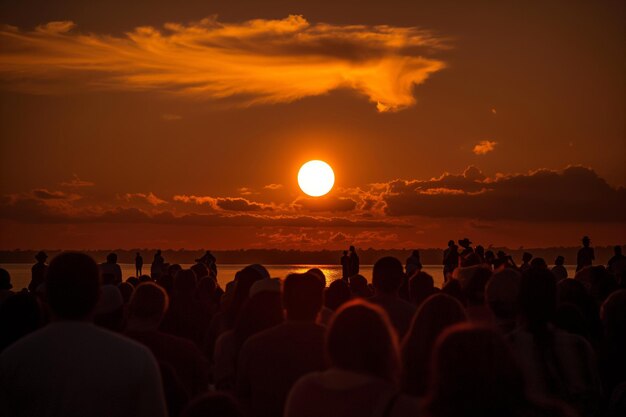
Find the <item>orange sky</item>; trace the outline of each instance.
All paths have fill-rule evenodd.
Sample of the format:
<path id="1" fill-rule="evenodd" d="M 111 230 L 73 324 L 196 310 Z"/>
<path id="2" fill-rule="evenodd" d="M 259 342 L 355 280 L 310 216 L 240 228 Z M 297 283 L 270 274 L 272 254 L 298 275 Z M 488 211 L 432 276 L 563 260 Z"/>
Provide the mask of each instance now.
<path id="1" fill-rule="evenodd" d="M 555 1 L 493 5 L 491 1 L 371 2 L 317 0 L 297 2 L 136 1 L 130 6 L 121 1 L 66 2 L 61 6 L 39 0 L 0 5 L 0 242 L 0 248 L 215 248 L 266 247 L 307 249 L 338 248 L 354 243 L 363 247 L 434 247 L 468 235 L 476 243 L 511 246 L 576 245 L 583 234 L 590 234 L 597 245 L 622 244 L 626 233 L 626 174 L 624 4 L 619 1 L 595 2 Z M 298 190 L 296 175 L 300 165 L 310 159 L 323 159 L 334 167 L 337 182 L 329 196 L 311 199 Z"/>

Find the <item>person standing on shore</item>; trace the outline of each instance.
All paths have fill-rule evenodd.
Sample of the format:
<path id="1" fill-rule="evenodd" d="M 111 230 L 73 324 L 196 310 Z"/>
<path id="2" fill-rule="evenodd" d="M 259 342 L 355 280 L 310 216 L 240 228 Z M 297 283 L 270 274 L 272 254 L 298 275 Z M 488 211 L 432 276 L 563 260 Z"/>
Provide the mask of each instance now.
<path id="1" fill-rule="evenodd" d="M 343 251 L 343 255 L 340 260 L 342 268 L 342 279 L 346 280 L 351 276 L 350 271 L 350 256 L 348 256 L 348 251 Z"/>
<path id="2" fill-rule="evenodd" d="M 577 256 L 577 265 L 576 272 L 588 266 L 592 266 L 593 262 L 595 259 L 594 249 L 590 245 L 590 238 L 587 236 L 583 236 L 582 241 L 583 247 L 578 251 Z"/>
<path id="3" fill-rule="evenodd" d="M 359 257 L 354 246 L 352 244 L 349 249 L 350 255 L 350 276 L 353 276 L 359 274 L 359 270 L 360 266 Z"/>
<path id="4" fill-rule="evenodd" d="M 142 275 L 143 259 L 139 252 L 137 252 L 136 255 L 135 259 L 136 275 L 138 277 Z"/>
<path id="5" fill-rule="evenodd" d="M 28 287 L 29 291 L 34 293 L 40 285 L 44 283 L 46 273 L 48 266 L 46 263 L 48 256 L 44 251 L 41 251 L 36 254 L 35 259 L 38 261 L 31 267 L 31 281 Z"/>
<path id="6" fill-rule="evenodd" d="M 153 262 L 151 266 L 151 272 L 150 270 L 151 278 L 154 280 L 160 277 L 163 272 L 164 262 L 164 258 L 161 253 L 162 252 L 159 248 L 154 256 Z"/>

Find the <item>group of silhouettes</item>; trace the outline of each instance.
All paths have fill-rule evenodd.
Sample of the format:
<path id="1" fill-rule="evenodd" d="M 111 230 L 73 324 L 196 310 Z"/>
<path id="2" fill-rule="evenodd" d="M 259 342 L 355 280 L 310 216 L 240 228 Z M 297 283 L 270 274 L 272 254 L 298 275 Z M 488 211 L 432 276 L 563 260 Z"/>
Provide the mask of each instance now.
<path id="1" fill-rule="evenodd" d="M 155 254 L 149 275 L 143 273 L 142 255 L 136 254 L 137 276 L 124 279 L 114 253 L 99 265 L 85 253 L 63 252 L 47 263 L 46 253 L 37 254 L 29 290 L 12 292 L 9 272 L 0 268 L 0 416 L 286 417 L 517 416 L 626 416 L 626 260 L 619 245 L 606 265 L 597 265 L 587 237 L 578 255 L 576 276 L 568 278 L 562 257 L 550 268 L 545 260 L 525 253 L 519 266 L 510 255 L 488 251 L 466 239 L 450 242 L 442 257 L 446 282 L 438 289 L 432 277 L 423 270 L 418 249 L 412 252 L 404 265 L 396 257 L 380 257 L 373 266 L 371 281 L 359 273 L 359 258 L 353 245 L 341 258 L 343 277 L 329 283 L 319 268 L 274 279 L 260 263 L 244 267 L 223 288 L 218 284 L 216 257 L 207 251 L 190 269 L 166 262 L 160 250 Z"/>

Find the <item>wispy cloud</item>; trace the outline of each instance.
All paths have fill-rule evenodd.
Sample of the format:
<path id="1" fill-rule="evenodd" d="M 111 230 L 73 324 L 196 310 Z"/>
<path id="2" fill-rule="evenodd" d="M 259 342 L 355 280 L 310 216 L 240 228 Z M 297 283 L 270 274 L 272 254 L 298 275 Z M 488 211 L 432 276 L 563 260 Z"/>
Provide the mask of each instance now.
<path id="1" fill-rule="evenodd" d="M 148 193 L 128 193 L 124 194 L 123 198 L 128 201 L 135 199 L 145 200 L 149 204 L 153 206 L 159 206 L 168 202 L 158 197 L 154 193 L 150 192 Z"/>
<path id="2" fill-rule="evenodd" d="M 312 24 L 300 16 L 290 16 L 280 20 L 257 19 L 239 23 L 225 23 L 209 18 L 190 24 L 168 23 L 161 29 L 146 26 L 138 27 L 122 36 L 78 32 L 73 22 L 66 21 L 45 23 L 32 31 L 23 31 L 11 26 L 0 28 L 0 78 L 4 87 L 34 93 L 63 93 L 72 87 L 76 89 L 109 89 L 162 92 L 209 99 L 236 97 L 244 104 L 288 102 L 306 97 L 321 95 L 340 88 L 352 89 L 367 97 L 381 111 L 395 111 L 414 104 L 413 86 L 424 82 L 430 74 L 441 70 L 445 65 L 441 59 L 426 56 L 444 47 L 442 41 L 428 32 L 412 27 Z"/>
<path id="3" fill-rule="evenodd" d="M 71 180 L 62 182 L 61 181 L 60 185 L 66 187 L 91 187 L 95 185 L 95 183 L 93 182 L 80 179 L 76 174 L 73 174 L 73 178 Z"/>
<path id="4" fill-rule="evenodd" d="M 483 155 L 493 151 L 498 143 L 494 141 L 484 140 L 483 140 L 474 146 L 473 151 L 476 155 Z"/>

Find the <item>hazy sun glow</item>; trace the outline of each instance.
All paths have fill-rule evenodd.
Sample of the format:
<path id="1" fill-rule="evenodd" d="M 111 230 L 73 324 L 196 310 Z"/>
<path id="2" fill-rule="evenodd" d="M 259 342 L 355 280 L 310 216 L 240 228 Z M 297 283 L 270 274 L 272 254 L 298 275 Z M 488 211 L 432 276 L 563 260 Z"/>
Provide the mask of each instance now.
<path id="1" fill-rule="evenodd" d="M 326 162 L 319 160 L 312 160 L 301 166 L 298 175 L 298 183 L 303 192 L 312 197 L 318 197 L 327 194 L 332 188 L 334 184 L 335 178 L 333 170 Z"/>

